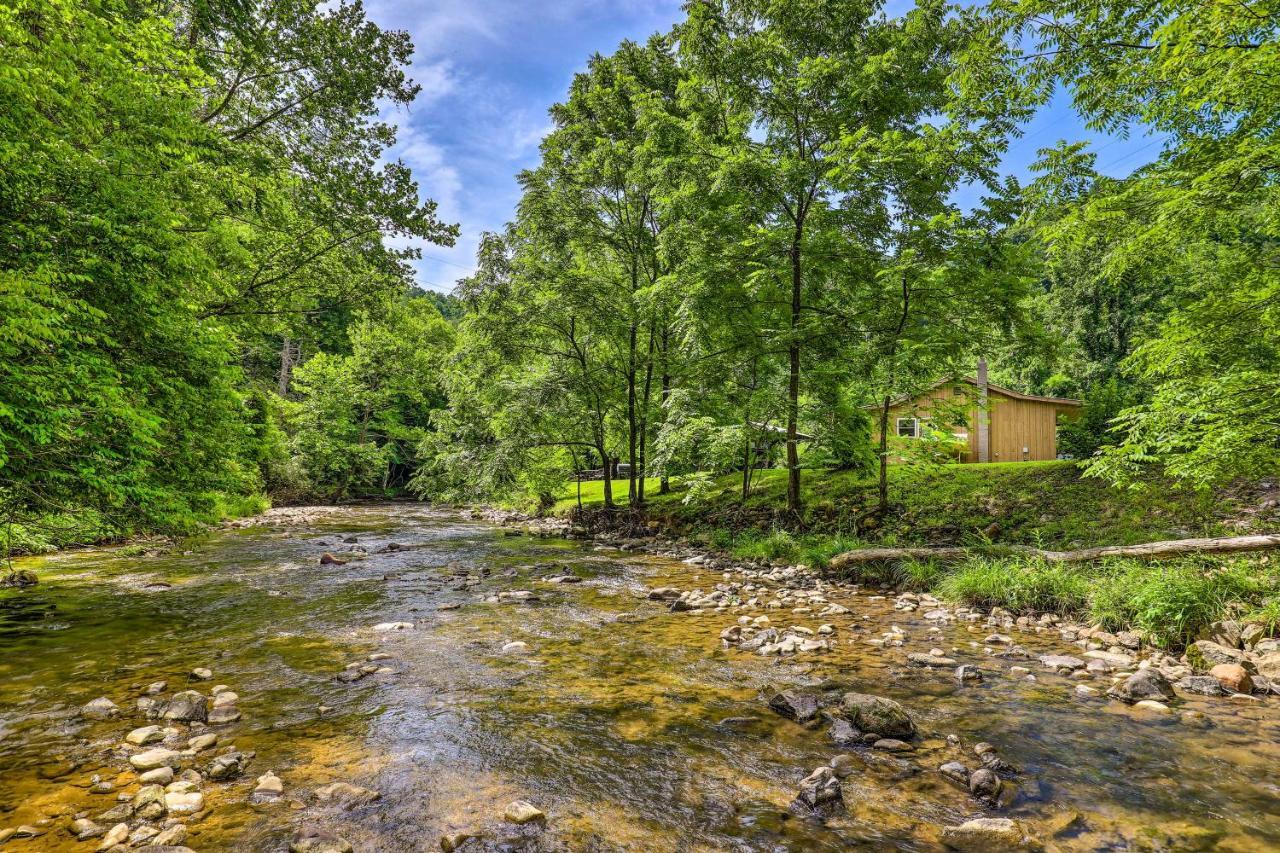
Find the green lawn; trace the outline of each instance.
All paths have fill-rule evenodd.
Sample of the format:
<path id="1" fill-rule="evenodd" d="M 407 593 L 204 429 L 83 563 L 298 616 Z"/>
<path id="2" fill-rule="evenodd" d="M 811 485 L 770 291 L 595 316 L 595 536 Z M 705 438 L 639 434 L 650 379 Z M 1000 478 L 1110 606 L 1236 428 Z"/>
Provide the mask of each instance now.
<path id="1" fill-rule="evenodd" d="M 1049 462 L 954 465 L 927 468 L 896 466 L 890 469 L 890 495 L 894 512 L 873 526 L 866 520 L 877 503 L 875 478 L 863 474 L 806 470 L 801 474 L 805 532 L 844 536 L 878 544 L 933 544 L 992 540 L 998 542 L 1066 548 L 1105 544 L 1129 544 L 1160 539 L 1239 532 L 1241 500 L 1230 493 L 1198 493 L 1155 482 L 1142 489 L 1120 489 L 1096 479 L 1082 477 L 1073 462 Z M 669 495 L 657 495 L 657 479 L 650 479 L 646 488 L 649 515 L 688 533 L 711 535 L 719 531 L 767 534 L 777 527 L 798 527 L 783 523 L 787 472 L 777 469 L 755 472 L 751 496 L 744 503 L 740 498 L 740 472 L 719 477 L 694 501 L 685 503 L 686 489 L 677 479 Z M 582 483 L 583 507 L 600 507 L 604 501 L 602 481 Z M 557 495 L 556 512 L 567 512 L 576 506 L 575 484 L 570 483 Z M 614 482 L 614 502 L 626 504 L 626 480 Z"/>

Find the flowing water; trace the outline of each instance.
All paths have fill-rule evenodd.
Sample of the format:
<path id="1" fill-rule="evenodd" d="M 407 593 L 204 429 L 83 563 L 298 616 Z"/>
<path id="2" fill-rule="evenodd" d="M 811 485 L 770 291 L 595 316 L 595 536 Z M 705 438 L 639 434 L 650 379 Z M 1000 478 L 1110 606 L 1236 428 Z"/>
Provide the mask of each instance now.
<path id="1" fill-rule="evenodd" d="M 362 851 L 435 851 L 445 833 L 477 833 L 476 849 L 604 851 L 940 849 L 940 827 L 981 815 L 1016 817 L 1050 850 L 1280 850 L 1280 714 L 1274 701 L 1186 700 L 1178 708 L 1202 710 L 1214 725 L 1205 729 L 1073 692 L 1076 683 L 1026 661 L 993 661 L 969 625 L 934 626 L 864 592 L 832 593 L 851 613 L 832 617 L 773 612 L 774 624 L 835 625 L 839 645 L 831 652 L 778 659 L 722 648 L 718 636 L 737 613 L 674 613 L 643 597 L 648 586 L 712 589 L 722 575 L 671 559 L 563 540 L 515 536 L 457 515 L 406 504 L 327 510 L 305 524 L 219 531 L 197 541 L 190 553 L 137 557 L 104 548 L 20 562 L 43 578 L 39 587 L 0 596 L 0 827 L 35 826 L 46 834 L 4 844 L 14 850 L 94 850 L 100 841 L 77 842 L 64 828 L 76 814 L 95 816 L 138 788 L 121 738 L 141 721 L 131 712 L 148 683 L 167 680 L 168 692 L 223 683 L 240 695 L 241 722 L 217 727 L 221 743 L 257 753 L 245 776 L 229 783 L 204 782 L 207 810 L 191 822 L 186 844 L 197 850 L 281 850 L 304 824 L 334 831 Z M 859 770 L 845 781 L 846 812 L 822 821 L 788 810 L 801 778 L 838 752 L 824 732 L 774 715 L 760 698 L 762 688 L 816 685 L 826 678 L 901 701 L 923 733 L 912 754 L 854 753 Z M 1021 771 L 1015 800 L 999 811 L 986 809 L 935 773 L 941 763 L 958 759 L 976 768 L 971 745 L 986 740 Z M 949 673 L 906 668 L 905 654 L 936 646 L 988 673 L 984 684 L 959 687 Z M 337 780 L 380 791 L 377 802 L 348 809 L 315 802 L 309 792 Z M 254 779 L 269 769 L 285 780 L 285 797 L 273 804 L 251 804 Z M 505 806 L 525 798 L 548 814 L 545 827 L 504 823 Z M 75 711 L 99 695 L 115 700 L 126 713 L 115 720 L 87 722 Z M 344 684 L 334 674 L 377 651 L 389 671 Z M 1028 634 L 1017 637 L 1032 653 L 1076 651 L 1053 636 Z M 908 636 L 903 648 L 877 648 L 864 641 L 897 624 Z M 370 553 L 345 565 L 319 565 L 325 551 L 349 557 L 351 535 Z M 534 590 L 539 600 L 492 602 L 485 597 L 520 589 Z M 213 669 L 213 681 L 187 684 L 194 666 Z M 373 624 L 412 621 L 412 630 L 374 632 Z M 117 785 L 111 794 L 90 793 L 94 775 Z M 547 576 L 580 575 L 579 584 L 549 584 Z M 459 589 L 467 571 L 484 576 L 477 586 Z M 529 645 L 524 654 L 502 651 L 513 640 Z M 1009 669 L 1028 665 L 1036 679 Z"/>

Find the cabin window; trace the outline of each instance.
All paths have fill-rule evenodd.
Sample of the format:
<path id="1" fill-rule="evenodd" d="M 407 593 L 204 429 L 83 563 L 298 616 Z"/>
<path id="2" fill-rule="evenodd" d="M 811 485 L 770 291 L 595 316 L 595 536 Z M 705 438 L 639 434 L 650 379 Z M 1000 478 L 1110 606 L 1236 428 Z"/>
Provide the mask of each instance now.
<path id="1" fill-rule="evenodd" d="M 897 436 L 919 438 L 919 419 L 915 418 L 898 418 L 896 422 L 897 426 Z"/>

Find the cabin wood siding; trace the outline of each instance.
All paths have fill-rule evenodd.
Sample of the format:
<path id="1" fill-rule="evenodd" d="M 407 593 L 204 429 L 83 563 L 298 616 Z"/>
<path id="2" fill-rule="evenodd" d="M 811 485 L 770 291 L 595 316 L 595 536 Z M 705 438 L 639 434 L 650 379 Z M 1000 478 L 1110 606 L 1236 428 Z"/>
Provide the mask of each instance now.
<path id="1" fill-rule="evenodd" d="M 1016 399 L 995 388 L 990 388 L 988 397 L 990 462 L 1042 461 L 1057 459 L 1056 434 L 1059 413 L 1064 407 L 1051 401 Z M 888 426 L 891 437 L 895 435 L 897 418 L 920 417 L 927 420 L 936 401 L 954 399 L 957 395 L 956 386 L 942 385 L 923 394 L 914 400 L 897 403 L 891 406 Z M 978 409 L 975 389 L 962 387 L 961 394 L 973 401 L 967 413 L 968 450 L 960 461 L 975 463 L 978 459 Z M 873 439 L 879 442 L 879 419 L 877 411 L 873 416 Z M 958 431 L 957 427 L 944 423 L 935 423 L 933 428 L 949 432 Z"/>

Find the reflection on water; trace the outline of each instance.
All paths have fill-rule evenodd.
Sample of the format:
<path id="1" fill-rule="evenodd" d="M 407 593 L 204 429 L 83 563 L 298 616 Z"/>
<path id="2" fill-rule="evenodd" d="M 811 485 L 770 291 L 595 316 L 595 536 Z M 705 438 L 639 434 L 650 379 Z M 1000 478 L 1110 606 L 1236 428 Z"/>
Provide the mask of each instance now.
<path id="1" fill-rule="evenodd" d="M 940 827 L 983 814 L 1017 817 L 1052 849 L 1255 850 L 1280 847 L 1279 718 L 1272 705 L 1206 699 L 1183 704 L 1207 713 L 1216 725 L 1205 730 L 1073 693 L 1076 682 L 1038 671 L 1034 682 L 981 653 L 982 634 L 955 625 L 938 628 L 864 595 L 831 595 L 853 611 L 835 618 L 770 611 L 775 625 L 836 626 L 835 651 L 776 660 L 721 648 L 717 635 L 737 614 L 674 614 L 642 597 L 645 586 L 713 587 L 722 576 L 672 559 L 593 548 L 590 544 L 505 536 L 480 524 L 418 506 L 344 508 L 296 528 L 258 527 L 209 535 L 187 556 L 126 557 L 99 550 L 24 562 L 43 577 L 40 587 L 0 596 L 0 827 L 47 822 L 47 835 L 8 842 L 14 849 L 93 850 L 99 841 L 78 842 L 63 829 L 75 815 L 98 815 L 138 788 L 119 744 L 135 718 L 86 723 L 74 711 L 100 695 L 129 711 L 148 684 L 166 679 L 169 692 L 187 688 L 191 668 L 204 666 L 239 695 L 243 720 L 221 731 L 221 744 L 257 752 L 248 774 L 235 782 L 205 784 L 208 812 L 191 824 L 187 844 L 197 850 L 284 849 L 293 830 L 307 823 L 334 831 L 362 850 L 429 850 L 447 833 L 481 833 L 481 848 L 544 850 L 712 850 L 939 849 Z M 923 732 L 915 752 L 903 756 L 859 751 L 845 788 L 846 812 L 822 822 L 789 812 L 800 779 L 838 752 L 820 728 L 807 728 L 772 714 L 759 697 L 765 686 L 817 685 L 826 678 L 903 702 Z M 993 813 L 941 779 L 935 768 L 957 757 L 975 767 L 971 746 L 987 740 L 1022 771 L 1013 805 Z M 937 647 L 988 672 L 983 685 L 958 687 L 949 675 L 905 668 L 905 653 Z M 309 792 L 338 780 L 381 791 L 379 801 L 352 809 L 316 803 Z M 503 824 L 503 809 L 514 799 L 528 799 L 549 815 L 545 831 Z M 285 780 L 285 798 L 271 805 L 250 804 L 255 778 L 269 769 Z M 334 676 L 377 651 L 388 670 L 346 684 Z M 908 634 L 905 648 L 880 649 L 863 642 L 896 624 Z M 1063 651 L 1046 636 L 1019 636 L 1028 649 Z M 485 600 L 515 589 L 535 592 L 533 602 Z M 415 622 L 413 630 L 373 632 L 377 622 Z M 346 566 L 318 564 L 325 551 L 352 560 Z M 91 793 L 94 776 L 117 785 L 109 794 Z M 575 585 L 546 582 L 565 573 L 584 579 Z"/>

